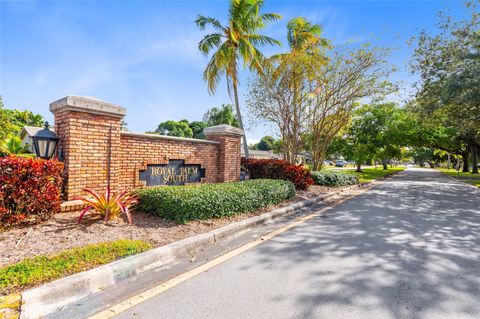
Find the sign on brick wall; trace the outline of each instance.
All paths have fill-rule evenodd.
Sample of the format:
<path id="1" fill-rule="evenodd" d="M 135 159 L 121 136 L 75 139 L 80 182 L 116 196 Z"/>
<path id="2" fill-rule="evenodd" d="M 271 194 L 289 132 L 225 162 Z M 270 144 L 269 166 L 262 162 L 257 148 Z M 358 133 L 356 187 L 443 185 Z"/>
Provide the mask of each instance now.
<path id="1" fill-rule="evenodd" d="M 140 180 L 146 181 L 146 186 L 171 185 L 183 185 L 187 183 L 201 182 L 201 178 L 205 177 L 205 169 L 201 168 L 201 164 L 185 164 L 185 160 L 170 160 L 168 164 L 148 164 L 146 170 L 140 171 Z"/>

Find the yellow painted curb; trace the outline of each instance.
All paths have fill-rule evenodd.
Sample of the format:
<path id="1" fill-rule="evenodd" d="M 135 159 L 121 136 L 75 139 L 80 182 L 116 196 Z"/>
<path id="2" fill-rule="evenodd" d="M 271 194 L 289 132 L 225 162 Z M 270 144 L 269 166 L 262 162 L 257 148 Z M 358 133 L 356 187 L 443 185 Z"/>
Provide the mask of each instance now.
<path id="1" fill-rule="evenodd" d="M 21 295 L 17 293 L 16 294 L 12 294 L 5 296 L 1 296 L 0 299 L 0 319 L 18 319 L 20 315 L 21 299 Z"/>

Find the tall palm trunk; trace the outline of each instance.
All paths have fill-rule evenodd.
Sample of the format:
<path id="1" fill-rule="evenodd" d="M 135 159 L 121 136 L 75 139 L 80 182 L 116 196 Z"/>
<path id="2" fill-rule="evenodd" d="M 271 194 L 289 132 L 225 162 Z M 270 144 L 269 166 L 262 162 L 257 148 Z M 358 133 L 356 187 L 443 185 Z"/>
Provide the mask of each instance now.
<path id="1" fill-rule="evenodd" d="M 240 110 L 237 87 L 236 83 L 233 83 L 234 99 L 236 110 L 238 121 L 241 130 L 242 129 L 243 130 L 243 134 L 242 138 L 243 142 L 244 154 L 246 158 L 249 158 L 249 153 L 248 146 L 246 138 L 245 130 L 244 129 L 243 122 Z"/>

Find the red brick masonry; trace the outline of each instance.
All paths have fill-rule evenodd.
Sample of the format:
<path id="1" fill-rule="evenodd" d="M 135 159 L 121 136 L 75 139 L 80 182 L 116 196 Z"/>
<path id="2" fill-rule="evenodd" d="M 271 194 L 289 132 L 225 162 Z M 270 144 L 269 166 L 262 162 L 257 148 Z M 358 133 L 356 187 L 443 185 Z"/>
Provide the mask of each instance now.
<path id="1" fill-rule="evenodd" d="M 199 164 L 207 170 L 202 182 L 225 182 L 238 180 L 240 172 L 240 139 L 243 132 L 237 128 L 226 125 L 215 126 L 204 130 L 207 140 L 191 139 L 140 133 L 121 132 L 121 122 L 127 111 L 121 107 L 92 98 L 73 96 L 68 96 L 50 104 L 50 109 L 55 117 L 55 130 L 60 139 L 58 151 L 65 163 L 66 171 L 66 185 L 65 190 L 68 200 L 82 194 L 82 188 L 93 188 L 100 191 L 105 191 L 108 184 L 108 175 L 110 175 L 110 185 L 112 190 L 117 190 L 129 187 L 138 188 L 144 186 L 144 182 L 139 180 L 139 172 L 146 169 L 147 164 L 167 164 L 169 160 L 178 159 L 185 160 L 185 164 Z"/>

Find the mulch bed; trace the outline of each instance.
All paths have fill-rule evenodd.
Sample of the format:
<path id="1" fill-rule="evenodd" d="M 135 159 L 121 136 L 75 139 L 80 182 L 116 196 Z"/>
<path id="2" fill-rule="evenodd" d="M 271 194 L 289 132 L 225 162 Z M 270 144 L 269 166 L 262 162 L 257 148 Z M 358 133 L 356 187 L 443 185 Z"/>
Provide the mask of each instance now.
<path id="1" fill-rule="evenodd" d="M 246 219 L 283 206 L 315 196 L 336 195 L 331 201 L 359 191 L 362 186 L 354 186 L 343 188 L 333 188 L 313 186 L 307 191 L 299 191 L 294 199 L 254 212 L 230 217 L 190 222 L 186 224 L 177 224 L 166 221 L 158 217 L 139 212 L 135 212 L 133 216 L 133 224 L 131 225 L 122 220 L 105 223 L 99 216 L 91 215 L 85 216 L 82 223 L 78 223 L 79 212 L 69 212 L 56 214 L 49 220 L 43 223 L 31 226 L 15 227 L 0 231 L 0 266 L 2 266 L 20 261 L 25 258 L 43 254 L 51 254 L 75 247 L 107 241 L 112 241 L 124 238 L 142 240 L 150 243 L 156 247 L 165 245 L 197 234 L 204 233 L 231 223 Z"/>

